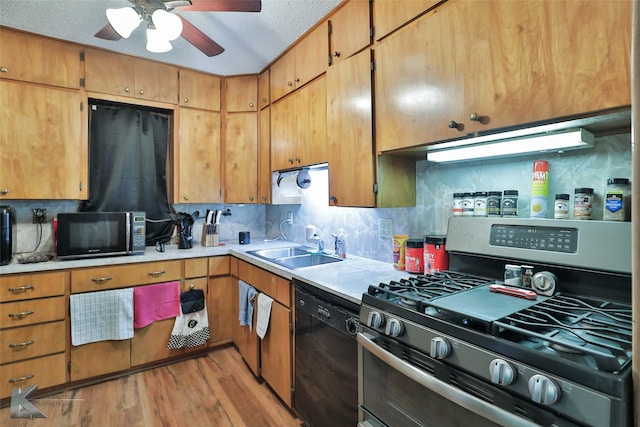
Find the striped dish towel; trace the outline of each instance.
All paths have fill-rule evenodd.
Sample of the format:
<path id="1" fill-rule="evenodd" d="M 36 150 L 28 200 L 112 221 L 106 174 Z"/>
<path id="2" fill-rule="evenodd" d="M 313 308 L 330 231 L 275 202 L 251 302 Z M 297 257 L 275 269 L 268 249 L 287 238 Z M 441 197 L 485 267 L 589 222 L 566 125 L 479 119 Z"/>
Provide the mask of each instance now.
<path id="1" fill-rule="evenodd" d="M 71 333 L 72 345 L 77 346 L 97 341 L 130 339 L 134 336 L 133 321 L 133 288 L 113 290 L 70 295 Z"/>

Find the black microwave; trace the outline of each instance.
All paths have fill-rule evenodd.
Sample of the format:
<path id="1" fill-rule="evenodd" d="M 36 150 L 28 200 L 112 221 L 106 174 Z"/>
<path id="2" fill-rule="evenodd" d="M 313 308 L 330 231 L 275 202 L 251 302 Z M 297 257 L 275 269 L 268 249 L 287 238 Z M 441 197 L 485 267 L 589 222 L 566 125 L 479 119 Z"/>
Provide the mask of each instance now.
<path id="1" fill-rule="evenodd" d="M 57 214 L 56 241 L 56 254 L 59 259 L 72 259 L 109 256 L 143 254 L 145 250 L 146 218 L 146 212 L 83 212 L 79 213 L 61 213 Z"/>

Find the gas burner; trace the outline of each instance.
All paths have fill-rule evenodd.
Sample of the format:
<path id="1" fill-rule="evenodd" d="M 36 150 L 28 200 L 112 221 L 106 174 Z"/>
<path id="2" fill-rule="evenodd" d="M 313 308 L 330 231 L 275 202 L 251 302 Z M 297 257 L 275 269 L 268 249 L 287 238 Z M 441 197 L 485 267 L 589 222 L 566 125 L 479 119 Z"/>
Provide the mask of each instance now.
<path id="1" fill-rule="evenodd" d="M 406 298 L 401 298 L 396 302 L 400 305 L 411 309 L 414 310 L 416 309 L 417 303 L 416 301 Z"/>

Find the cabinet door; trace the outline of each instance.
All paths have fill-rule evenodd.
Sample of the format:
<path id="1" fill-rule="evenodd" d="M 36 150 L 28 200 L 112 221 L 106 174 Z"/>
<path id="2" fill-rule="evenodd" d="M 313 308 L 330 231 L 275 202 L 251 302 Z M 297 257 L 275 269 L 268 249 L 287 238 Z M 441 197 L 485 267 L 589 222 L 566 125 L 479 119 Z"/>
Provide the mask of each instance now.
<path id="1" fill-rule="evenodd" d="M 134 58 L 135 76 L 135 94 L 136 98 L 169 103 L 176 104 L 178 99 L 178 69 L 173 66 L 162 64 L 152 61 Z"/>
<path id="2" fill-rule="evenodd" d="M 295 89 L 295 52 L 291 49 L 273 64 L 270 69 L 270 84 L 271 102 L 276 101 L 282 97 Z"/>
<path id="3" fill-rule="evenodd" d="M 261 341 L 261 375 L 270 386 L 286 404 L 290 407 L 292 406 L 292 344 L 293 340 L 292 325 L 292 313 L 290 309 L 274 301 L 272 304 L 269 325 L 266 335 Z"/>
<path id="4" fill-rule="evenodd" d="M 216 111 L 220 111 L 220 101 L 221 81 L 220 77 L 190 70 L 179 70 L 179 105 L 199 109 Z"/>
<path id="5" fill-rule="evenodd" d="M 175 180 L 174 203 L 222 203 L 221 190 L 220 157 L 220 114 L 216 112 L 186 108 L 179 109 L 178 139 L 174 145 L 175 169 Z"/>
<path id="6" fill-rule="evenodd" d="M 294 49 L 295 55 L 294 76 L 294 87 L 298 88 L 313 80 L 324 72 L 328 66 L 329 62 L 328 27 L 328 23 L 324 21 L 301 39 Z"/>
<path id="7" fill-rule="evenodd" d="M 55 355 L 3 365 L 0 371 L 0 398 L 4 399 L 10 397 L 14 389 L 18 387 L 24 390 L 27 386 L 36 385 L 40 390 L 66 383 L 66 358 L 64 353 Z"/>
<path id="8" fill-rule="evenodd" d="M 111 340 L 97 342 L 71 347 L 71 356 L 70 380 L 75 381 L 129 369 L 130 365 L 130 340 Z"/>
<path id="9" fill-rule="evenodd" d="M 346 59 L 367 46 L 371 43 L 370 4 L 370 0 L 350 0 L 329 18 L 330 28 L 330 42 L 331 64 L 335 64 Z"/>
<path id="10" fill-rule="evenodd" d="M 225 203 L 257 203 L 258 143 L 257 113 L 236 113 L 227 115 L 226 122 L 225 167 Z"/>
<path id="11" fill-rule="evenodd" d="M 258 202 L 265 204 L 271 202 L 271 197 L 272 175 L 270 158 L 271 154 L 270 135 L 270 107 L 260 110 L 259 121 L 259 133 L 258 156 Z"/>
<path id="12" fill-rule="evenodd" d="M 373 7 L 373 19 L 375 31 L 375 39 L 379 40 L 389 33 L 407 23 L 420 14 L 436 5 L 441 0 L 405 0 L 401 1 L 393 0 L 375 0 Z"/>
<path id="13" fill-rule="evenodd" d="M 258 92 L 258 82 L 256 76 L 244 76 L 240 77 L 229 77 L 225 78 L 226 94 L 226 112 L 234 112 L 257 111 L 258 104 L 257 100 Z"/>
<path id="14" fill-rule="evenodd" d="M 231 299 L 229 303 L 232 308 L 231 328 L 233 341 L 236 345 L 243 358 L 251 370 L 256 376 L 260 375 L 259 348 L 259 339 L 255 332 L 255 323 L 256 317 L 255 312 L 253 317 L 254 323 L 251 330 L 246 326 L 239 326 L 239 298 L 238 277 L 232 277 Z"/>
<path id="15" fill-rule="evenodd" d="M 271 105 L 271 170 L 281 170 L 295 167 L 294 161 L 296 146 L 296 137 L 297 133 L 296 118 L 296 106 L 297 93 Z"/>
<path id="16" fill-rule="evenodd" d="M 15 199 L 86 199 L 88 169 L 86 127 L 86 112 L 79 91 L 27 84 L 8 80 L 0 80 L 0 165 L 0 198 Z"/>
<path id="17" fill-rule="evenodd" d="M 85 51 L 85 87 L 87 91 L 111 94 L 123 96 L 133 97 L 135 88 L 135 67 L 133 58 L 123 55 L 95 49 L 87 48 Z"/>
<path id="18" fill-rule="evenodd" d="M 233 324 L 238 322 L 237 310 L 233 310 L 236 306 L 232 302 L 234 292 L 238 301 L 238 294 L 237 281 L 235 281 L 229 276 L 224 277 L 209 278 L 207 306 L 209 321 L 209 325 L 211 336 L 210 344 L 213 345 L 231 341 L 232 337 Z"/>
<path id="19" fill-rule="evenodd" d="M 390 150 L 420 145 L 426 142 L 463 136 L 463 127 L 457 128 L 452 122 L 463 122 L 463 69 L 457 68 L 453 56 L 464 54 L 455 45 L 457 27 L 461 25 L 452 7 L 445 4 L 437 13 L 428 16 L 399 33 L 381 42 L 375 49 L 375 77 L 376 149 L 378 153 Z"/>
<path id="20" fill-rule="evenodd" d="M 327 72 L 327 125 L 329 160 L 329 205 L 371 207 L 375 205 L 375 195 L 373 190 L 374 176 L 374 164 L 372 114 L 371 51 L 368 49 L 330 68 Z"/>
<path id="21" fill-rule="evenodd" d="M 296 103 L 293 118 L 296 131 L 294 140 L 295 146 L 295 166 L 312 165 L 328 161 L 327 138 L 327 95 L 326 78 L 322 76 L 295 93 Z"/>
<path id="22" fill-rule="evenodd" d="M 264 108 L 270 104 L 270 73 L 269 68 L 259 75 L 258 86 L 258 90 L 259 104 L 260 108 Z"/>
<path id="23" fill-rule="evenodd" d="M 567 2 L 516 1 L 512 2 L 487 2 L 479 9 L 476 2 L 466 0 L 453 6 L 459 9 L 464 23 L 458 36 L 463 38 L 459 43 L 467 51 L 462 65 L 465 69 L 464 96 L 467 120 L 475 112 L 481 120 L 471 122 L 468 131 L 472 132 L 526 123 L 622 106 L 630 104 L 630 73 L 629 42 L 631 38 L 631 2 L 606 2 L 586 0 Z"/>
<path id="24" fill-rule="evenodd" d="M 0 31 L 0 51 L 2 55 L 0 62 L 0 78 L 18 80 L 49 85 L 76 89 L 80 88 L 80 46 L 68 44 L 47 38 L 27 34 L 3 28 Z"/>
<path id="25" fill-rule="evenodd" d="M 186 349 L 180 349 L 168 350 L 167 345 L 170 339 L 171 333 L 175 324 L 175 318 L 169 318 L 151 323 L 143 328 L 135 329 L 135 335 L 130 341 L 131 345 L 130 352 L 131 366 L 133 367 L 153 362 L 180 355 L 184 353 Z"/>

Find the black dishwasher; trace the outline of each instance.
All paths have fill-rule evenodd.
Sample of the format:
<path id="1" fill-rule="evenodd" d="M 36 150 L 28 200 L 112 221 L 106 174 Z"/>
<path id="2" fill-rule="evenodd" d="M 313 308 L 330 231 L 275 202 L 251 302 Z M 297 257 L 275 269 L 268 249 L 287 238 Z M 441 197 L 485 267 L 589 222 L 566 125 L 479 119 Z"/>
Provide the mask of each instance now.
<path id="1" fill-rule="evenodd" d="M 357 343 L 355 337 L 357 330 L 359 305 L 302 282 L 296 281 L 295 292 L 295 381 L 293 397 L 294 410 L 307 425 L 314 427 L 357 426 L 358 382 Z"/>

